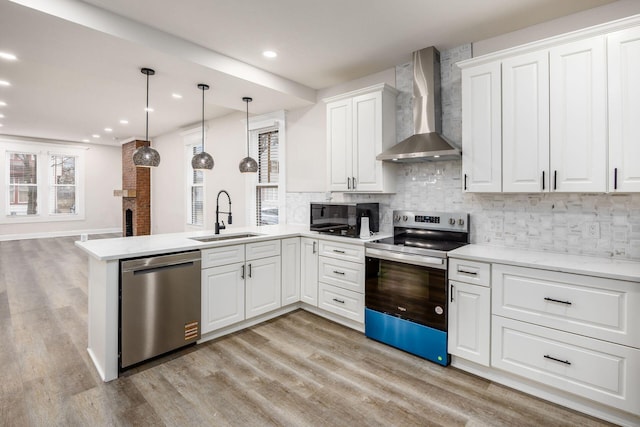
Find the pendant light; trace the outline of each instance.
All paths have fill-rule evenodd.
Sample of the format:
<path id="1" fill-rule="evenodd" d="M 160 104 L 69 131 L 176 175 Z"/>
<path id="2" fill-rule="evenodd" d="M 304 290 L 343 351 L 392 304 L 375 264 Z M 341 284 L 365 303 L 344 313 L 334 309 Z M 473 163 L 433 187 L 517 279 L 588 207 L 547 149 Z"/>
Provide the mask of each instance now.
<path id="1" fill-rule="evenodd" d="M 150 146 L 148 134 L 149 103 L 149 76 L 155 74 L 155 70 L 148 68 L 142 68 L 141 72 L 147 76 L 146 103 L 146 135 L 145 140 L 149 145 L 143 146 L 135 150 L 133 157 L 134 165 L 140 167 L 155 167 L 159 165 L 160 161 L 160 156 L 158 152 Z"/>
<path id="2" fill-rule="evenodd" d="M 196 86 L 202 90 L 202 151 L 199 153 L 193 156 L 191 163 L 193 169 L 206 169 L 211 170 L 214 166 L 214 161 L 212 157 L 209 153 L 205 152 L 204 145 L 205 140 L 204 125 L 204 91 L 209 89 L 209 86 L 201 83 Z"/>
<path id="3" fill-rule="evenodd" d="M 246 109 L 247 131 L 247 157 L 243 158 L 239 164 L 239 168 L 240 172 L 245 173 L 254 173 L 258 171 L 258 165 L 256 161 L 249 156 L 249 126 L 248 103 L 253 101 L 251 97 L 242 97 L 243 101 L 246 102 Z"/>

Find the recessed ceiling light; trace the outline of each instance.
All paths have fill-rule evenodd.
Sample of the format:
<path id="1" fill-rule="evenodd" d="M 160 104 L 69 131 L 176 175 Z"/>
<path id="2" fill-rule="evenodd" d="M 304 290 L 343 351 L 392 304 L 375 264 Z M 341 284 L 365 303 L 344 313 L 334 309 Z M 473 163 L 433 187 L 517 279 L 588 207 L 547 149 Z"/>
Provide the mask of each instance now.
<path id="1" fill-rule="evenodd" d="M 98 134 L 93 134 L 92 137 L 95 138 L 100 138 L 100 135 Z"/>
<path id="2" fill-rule="evenodd" d="M 0 58 L 12 61 L 17 59 L 18 58 L 14 55 L 10 53 L 4 52 L 0 52 Z"/>
<path id="3" fill-rule="evenodd" d="M 0 80 L 0 86 L 10 86 L 10 83 L 8 81 Z"/>
<path id="4" fill-rule="evenodd" d="M 7 103 L 3 101 L 0 101 L 0 106 L 7 106 Z"/>
<path id="5" fill-rule="evenodd" d="M 122 124 L 126 124 L 130 123 L 127 121 L 129 120 L 123 119 L 119 121 L 121 125 Z"/>
<path id="6" fill-rule="evenodd" d="M 266 50 L 262 53 L 264 57 L 269 58 L 275 58 L 277 57 L 277 53 L 274 51 L 270 50 Z"/>
<path id="7" fill-rule="evenodd" d="M 0 118 L 5 118 L 4 114 L 1 114 L 0 112 Z"/>
<path id="8" fill-rule="evenodd" d="M 437 158 L 441 157 L 439 156 L 441 155 L 435 155 L 432 157 Z"/>
<path id="9" fill-rule="evenodd" d="M 103 131 L 108 132 L 112 132 L 112 128 L 107 128 L 109 127 L 103 129 L 105 130 Z"/>
<path id="10" fill-rule="evenodd" d="M 173 93 L 172 96 L 173 98 L 178 99 L 182 99 L 183 97 L 182 95 L 177 93 Z"/>
<path id="11" fill-rule="evenodd" d="M 154 110 L 153 108 L 149 107 L 148 107 L 144 109 L 146 110 L 145 111 L 149 112 L 153 112 Z"/>
<path id="12" fill-rule="evenodd" d="M 81 141 L 86 143 L 90 142 L 89 139 L 84 139 Z"/>
<path id="13" fill-rule="evenodd" d="M 0 127 L 4 126 L 2 125 L 4 124 L 0 124 Z"/>

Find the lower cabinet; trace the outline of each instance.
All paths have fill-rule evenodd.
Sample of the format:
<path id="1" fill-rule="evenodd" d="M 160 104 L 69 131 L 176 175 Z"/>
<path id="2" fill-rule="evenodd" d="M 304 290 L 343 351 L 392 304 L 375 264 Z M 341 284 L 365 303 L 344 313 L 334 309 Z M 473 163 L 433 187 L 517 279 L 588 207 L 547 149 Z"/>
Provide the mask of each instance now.
<path id="1" fill-rule="evenodd" d="M 300 301 L 301 260 L 301 241 L 300 237 L 283 239 L 281 243 L 281 268 L 282 276 L 281 305 L 284 306 Z"/>
<path id="2" fill-rule="evenodd" d="M 245 304 L 246 319 L 248 319 L 281 307 L 281 256 L 263 258 L 246 262 L 245 291 Z"/>
<path id="3" fill-rule="evenodd" d="M 313 306 L 318 306 L 318 240 L 304 237 L 301 240 L 301 259 L 300 264 L 301 268 L 300 291 L 300 301 Z"/>
<path id="4" fill-rule="evenodd" d="M 325 283 L 320 282 L 319 287 L 319 302 L 318 307 L 325 310 L 343 317 L 360 323 L 364 323 L 364 294 L 352 291 Z"/>
<path id="5" fill-rule="evenodd" d="M 491 288 L 454 281 L 449 281 L 449 293 L 450 297 L 449 306 L 448 349 L 449 353 L 486 366 L 490 366 L 490 355 L 491 331 L 490 327 L 491 313 Z"/>
<path id="6" fill-rule="evenodd" d="M 202 288 L 201 292 L 202 302 L 202 334 L 245 320 L 245 299 L 243 269 L 245 263 L 236 263 L 227 265 L 202 269 Z"/>

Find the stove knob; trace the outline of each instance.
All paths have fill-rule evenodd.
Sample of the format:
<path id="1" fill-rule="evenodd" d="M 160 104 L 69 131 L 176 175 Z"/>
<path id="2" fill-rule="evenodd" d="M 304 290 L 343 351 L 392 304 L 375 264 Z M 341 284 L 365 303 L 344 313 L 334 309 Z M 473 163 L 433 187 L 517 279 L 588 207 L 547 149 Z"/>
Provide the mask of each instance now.
<path id="1" fill-rule="evenodd" d="M 465 223 L 464 219 L 460 218 L 458 221 L 458 224 L 461 226 L 463 226 Z"/>
<path id="2" fill-rule="evenodd" d="M 408 221 L 408 216 L 404 215 L 402 218 L 402 219 L 404 222 Z"/>
<path id="3" fill-rule="evenodd" d="M 454 218 L 450 218 L 449 220 L 449 224 L 451 225 L 455 225 L 456 223 L 455 219 Z"/>

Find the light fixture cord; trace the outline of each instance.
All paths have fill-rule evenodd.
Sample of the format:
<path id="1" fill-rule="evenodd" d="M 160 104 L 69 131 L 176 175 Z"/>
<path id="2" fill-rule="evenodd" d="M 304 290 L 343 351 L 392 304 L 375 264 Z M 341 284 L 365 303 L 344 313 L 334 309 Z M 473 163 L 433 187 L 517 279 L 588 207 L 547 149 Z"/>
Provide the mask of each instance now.
<path id="1" fill-rule="evenodd" d="M 148 133 L 148 128 L 149 104 L 149 75 L 150 74 L 146 73 L 146 81 L 147 79 L 146 86 L 146 136 L 146 141 L 149 142 Z"/>
<path id="2" fill-rule="evenodd" d="M 206 87 L 202 86 L 202 152 L 205 152 L 205 146 L 204 127 L 204 98 L 205 88 Z"/>
<path id="3" fill-rule="evenodd" d="M 249 148 L 249 124 L 248 120 L 249 120 L 248 112 L 248 108 L 249 100 L 248 99 L 244 102 L 246 102 L 246 114 L 247 132 L 247 157 L 250 157 Z"/>

